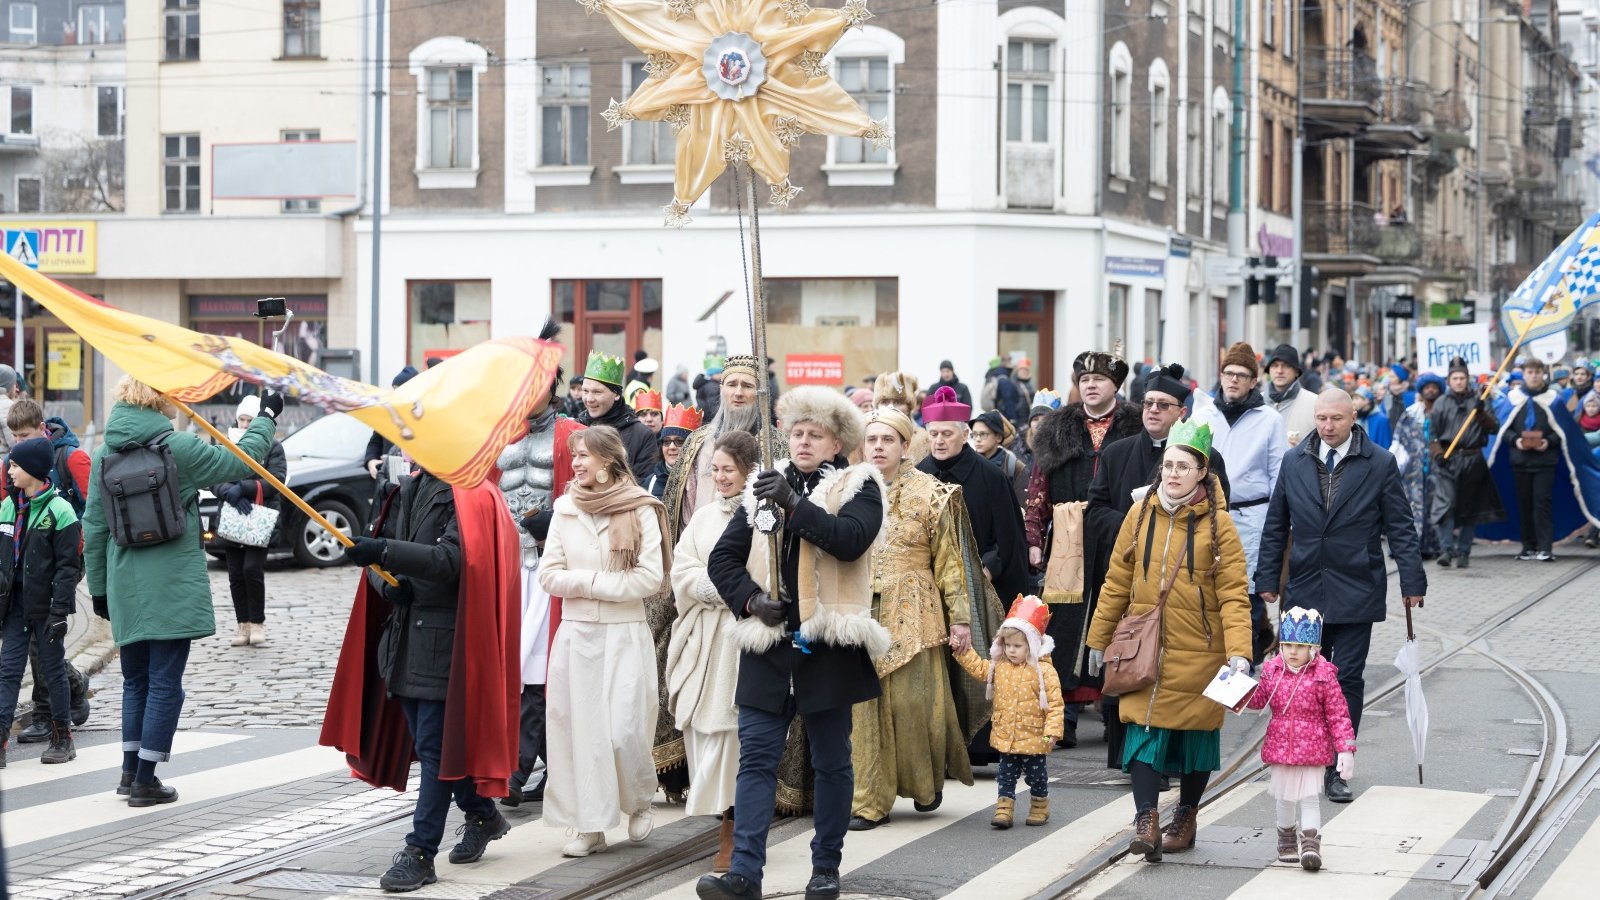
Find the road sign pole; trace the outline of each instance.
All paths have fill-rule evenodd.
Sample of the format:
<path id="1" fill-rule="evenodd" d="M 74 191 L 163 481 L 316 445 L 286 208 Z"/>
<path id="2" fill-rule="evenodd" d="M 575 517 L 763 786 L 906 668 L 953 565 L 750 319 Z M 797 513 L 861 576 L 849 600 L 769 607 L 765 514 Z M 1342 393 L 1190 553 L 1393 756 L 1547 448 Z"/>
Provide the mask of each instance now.
<path id="1" fill-rule="evenodd" d="M 19 384 L 26 392 L 27 384 L 26 379 L 24 321 L 24 317 L 27 300 L 27 295 L 19 285 L 15 293 L 14 344 L 14 360 Z"/>

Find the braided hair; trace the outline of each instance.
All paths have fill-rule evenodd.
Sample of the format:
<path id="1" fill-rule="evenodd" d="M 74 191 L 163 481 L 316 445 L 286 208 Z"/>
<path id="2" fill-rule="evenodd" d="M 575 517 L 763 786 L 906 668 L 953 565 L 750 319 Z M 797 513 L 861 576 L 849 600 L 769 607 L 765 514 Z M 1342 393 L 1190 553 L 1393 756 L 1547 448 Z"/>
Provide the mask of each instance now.
<path id="1" fill-rule="evenodd" d="M 1213 503 L 1212 510 L 1208 517 L 1213 559 L 1211 566 L 1207 571 L 1207 578 L 1214 578 L 1220 565 L 1220 546 L 1218 542 L 1218 512 L 1225 502 L 1220 480 L 1210 468 L 1206 459 L 1199 464 L 1206 469 L 1204 484 Z M 1134 558 L 1140 536 L 1143 532 L 1148 511 L 1157 501 L 1156 493 L 1160 488 L 1162 473 L 1158 468 L 1140 505 L 1139 512 L 1132 541 L 1125 552 L 1123 560 L 1131 562 Z M 1190 448 L 1184 446 L 1185 450 L 1198 457 Z"/>

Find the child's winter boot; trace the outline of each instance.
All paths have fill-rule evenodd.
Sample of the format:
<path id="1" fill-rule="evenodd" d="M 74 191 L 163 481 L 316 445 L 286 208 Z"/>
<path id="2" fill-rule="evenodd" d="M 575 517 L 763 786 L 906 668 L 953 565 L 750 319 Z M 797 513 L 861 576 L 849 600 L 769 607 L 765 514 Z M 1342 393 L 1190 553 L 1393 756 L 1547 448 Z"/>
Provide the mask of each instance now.
<path id="1" fill-rule="evenodd" d="M 997 801 L 995 813 L 991 821 L 993 827 L 1001 829 L 1009 829 L 1013 826 L 1014 798 L 1008 797 L 1000 797 Z"/>
<path id="2" fill-rule="evenodd" d="M 1030 800 L 1030 808 L 1024 824 L 1031 826 L 1039 826 L 1047 823 L 1049 818 L 1049 797 L 1032 796 Z"/>
<path id="3" fill-rule="evenodd" d="M 1299 852 L 1297 827 L 1292 826 L 1285 828 L 1280 826 L 1277 830 L 1277 858 L 1279 862 L 1292 863 L 1299 861 L 1300 857 Z"/>
<path id="4" fill-rule="evenodd" d="M 1314 872 L 1320 869 L 1322 862 L 1320 850 L 1320 835 L 1317 829 L 1307 829 L 1301 833 L 1301 841 L 1300 862 L 1303 869 Z"/>

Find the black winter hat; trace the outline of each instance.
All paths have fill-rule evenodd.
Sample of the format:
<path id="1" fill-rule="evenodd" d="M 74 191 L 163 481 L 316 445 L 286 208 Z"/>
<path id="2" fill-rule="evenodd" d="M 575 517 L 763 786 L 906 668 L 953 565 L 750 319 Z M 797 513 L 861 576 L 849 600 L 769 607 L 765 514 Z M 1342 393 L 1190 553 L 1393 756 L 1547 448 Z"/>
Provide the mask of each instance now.
<path id="1" fill-rule="evenodd" d="M 1263 369 L 1269 369 L 1274 362 L 1281 361 L 1291 366 L 1298 372 L 1304 373 L 1304 365 L 1296 348 L 1288 344 L 1280 344 L 1268 355 L 1263 365 Z"/>
<path id="2" fill-rule="evenodd" d="M 50 476 L 54 460 L 54 449 L 50 440 L 40 437 L 22 441 L 13 446 L 10 456 L 10 461 L 32 477 L 41 481 L 47 480 Z"/>
<path id="3" fill-rule="evenodd" d="M 391 387 L 397 387 L 401 386 L 419 374 L 417 369 L 414 366 L 408 365 L 393 377 Z"/>

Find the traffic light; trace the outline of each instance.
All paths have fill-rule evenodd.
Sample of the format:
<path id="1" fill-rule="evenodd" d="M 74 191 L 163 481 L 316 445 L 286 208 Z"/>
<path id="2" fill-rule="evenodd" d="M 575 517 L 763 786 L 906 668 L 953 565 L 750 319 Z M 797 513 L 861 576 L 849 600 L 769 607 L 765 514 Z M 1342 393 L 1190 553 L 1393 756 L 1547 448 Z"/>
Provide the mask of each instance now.
<path id="1" fill-rule="evenodd" d="M 1300 326 L 1308 329 L 1316 320 L 1319 307 L 1320 289 L 1318 284 L 1319 270 L 1314 266 L 1302 266 L 1299 275 Z"/>
<path id="2" fill-rule="evenodd" d="M 1263 276 L 1260 301 L 1264 303 L 1276 305 L 1278 301 L 1277 274 L 1268 274 Z M 1278 259 L 1274 256 L 1265 256 L 1262 261 L 1264 268 L 1275 269 L 1278 265 Z"/>
<path id="3" fill-rule="evenodd" d="M 1255 305 L 1261 302 L 1260 286 L 1253 273 L 1261 261 L 1259 257 L 1246 257 L 1246 264 L 1244 282 L 1246 305 Z"/>

